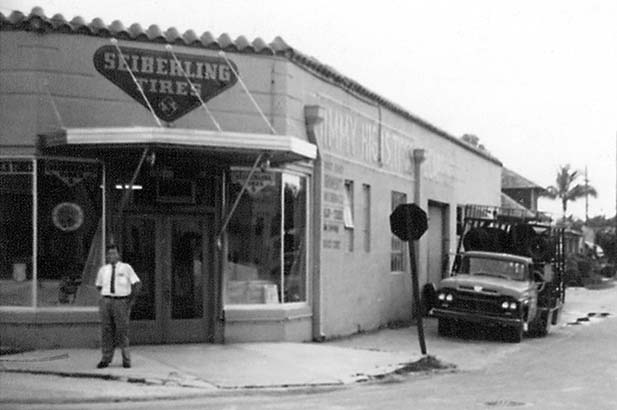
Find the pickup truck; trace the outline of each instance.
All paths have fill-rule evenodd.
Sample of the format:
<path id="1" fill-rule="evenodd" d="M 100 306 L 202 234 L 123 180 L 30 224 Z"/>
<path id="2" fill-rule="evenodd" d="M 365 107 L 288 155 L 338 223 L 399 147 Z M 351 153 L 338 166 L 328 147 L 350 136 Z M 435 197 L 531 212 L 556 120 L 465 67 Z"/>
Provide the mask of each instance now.
<path id="1" fill-rule="evenodd" d="M 508 340 L 517 343 L 522 341 L 524 334 L 543 336 L 550 332 L 550 326 L 556 324 L 565 299 L 565 289 L 563 283 L 563 236 L 561 231 L 549 225 L 502 215 L 497 211 L 493 211 L 490 218 L 466 217 L 462 240 L 466 234 L 477 239 L 464 241 L 466 246 L 459 243 L 459 250 L 450 277 L 441 280 L 437 285 L 435 298 L 430 314 L 438 319 L 438 333 L 443 336 L 455 336 L 464 324 L 473 323 L 489 326 L 496 330 Z M 484 240 L 476 240 L 483 235 Z"/>

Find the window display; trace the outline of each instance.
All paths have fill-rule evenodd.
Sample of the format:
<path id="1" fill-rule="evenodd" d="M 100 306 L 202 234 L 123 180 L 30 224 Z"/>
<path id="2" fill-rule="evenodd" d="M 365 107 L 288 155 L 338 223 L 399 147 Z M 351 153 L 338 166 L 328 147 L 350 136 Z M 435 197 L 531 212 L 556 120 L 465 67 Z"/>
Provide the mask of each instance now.
<path id="1" fill-rule="evenodd" d="M 98 298 L 93 284 L 95 274 L 102 257 L 101 209 L 102 197 L 102 167 L 99 162 L 43 158 L 17 158 L 13 159 L 0 159 L 0 279 L 0 305 L 41 306 L 80 305 L 96 305 Z"/>
<path id="2" fill-rule="evenodd" d="M 34 164 L 33 159 L 0 159 L 0 305 L 11 306 L 31 306 L 33 302 L 32 289 L 33 268 L 32 264 L 33 246 L 33 200 L 32 187 Z"/>
<path id="3" fill-rule="evenodd" d="M 263 171 L 254 173 L 231 218 L 227 230 L 227 257 L 225 263 L 225 304 L 273 304 L 306 301 L 306 211 L 306 178 L 274 171 Z M 230 175 L 229 196 L 229 204 L 234 202 L 249 174 L 249 170 L 233 170 Z"/>

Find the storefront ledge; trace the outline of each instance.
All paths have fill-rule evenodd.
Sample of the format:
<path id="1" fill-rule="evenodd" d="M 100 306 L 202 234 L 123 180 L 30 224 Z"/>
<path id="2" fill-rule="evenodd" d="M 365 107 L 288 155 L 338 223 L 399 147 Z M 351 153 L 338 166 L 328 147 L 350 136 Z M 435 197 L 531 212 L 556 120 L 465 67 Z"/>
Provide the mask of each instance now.
<path id="1" fill-rule="evenodd" d="M 304 303 L 294 303 L 292 304 L 265 304 L 242 305 L 228 305 L 224 307 L 225 322 L 277 322 L 298 320 L 312 317 L 311 307 Z"/>
<path id="2" fill-rule="evenodd" d="M 99 323 L 98 307 L 80 307 L 44 307 L 40 308 L 24 307 L 2 306 L 0 309 L 0 323 L 8 324 L 12 323 L 17 324 L 57 324 L 84 323 Z"/>

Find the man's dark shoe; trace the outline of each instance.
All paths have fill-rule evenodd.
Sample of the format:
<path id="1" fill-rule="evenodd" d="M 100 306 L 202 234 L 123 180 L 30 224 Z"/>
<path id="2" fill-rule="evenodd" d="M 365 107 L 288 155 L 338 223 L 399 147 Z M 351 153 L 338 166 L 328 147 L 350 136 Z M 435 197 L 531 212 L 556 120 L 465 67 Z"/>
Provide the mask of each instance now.
<path id="1" fill-rule="evenodd" d="M 131 368 L 131 364 L 126 362 L 124 362 L 123 365 L 124 368 Z"/>
<path id="2" fill-rule="evenodd" d="M 106 368 L 110 365 L 108 364 L 110 363 L 102 361 L 98 363 L 97 366 L 98 369 Z"/>

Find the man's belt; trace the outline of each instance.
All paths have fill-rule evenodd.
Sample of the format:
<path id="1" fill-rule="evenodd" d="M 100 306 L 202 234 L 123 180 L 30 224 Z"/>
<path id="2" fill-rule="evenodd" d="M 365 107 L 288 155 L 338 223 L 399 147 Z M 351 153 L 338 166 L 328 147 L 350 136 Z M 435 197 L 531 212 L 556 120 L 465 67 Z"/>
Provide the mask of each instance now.
<path id="1" fill-rule="evenodd" d="M 131 296 L 114 296 L 104 295 L 103 298 L 116 299 L 126 299 L 130 297 Z"/>

